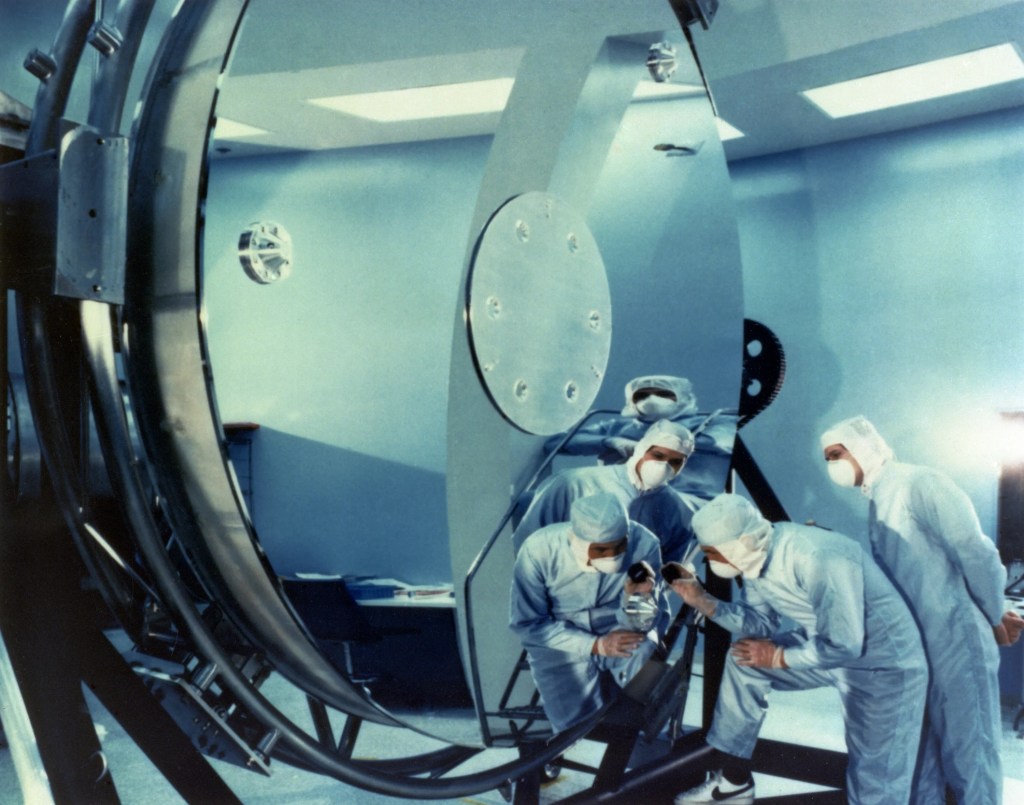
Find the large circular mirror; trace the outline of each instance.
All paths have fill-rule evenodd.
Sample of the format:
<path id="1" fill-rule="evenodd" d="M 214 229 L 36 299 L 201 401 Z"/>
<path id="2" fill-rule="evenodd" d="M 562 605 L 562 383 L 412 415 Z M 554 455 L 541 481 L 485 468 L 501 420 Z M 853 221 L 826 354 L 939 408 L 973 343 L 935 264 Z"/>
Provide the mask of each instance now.
<path id="1" fill-rule="evenodd" d="M 706 94 L 673 10 L 664 0 L 626 1 L 578 8 L 550 2 L 476 2 L 470 15 L 453 4 L 217 1 L 198 9 L 186 66 L 149 98 L 151 123 L 139 130 L 133 191 L 145 201 L 131 238 L 148 262 L 129 281 L 126 321 L 137 415 L 181 532 L 229 616 L 264 646 L 278 670 L 340 709 L 469 745 L 513 744 L 517 734 L 501 700 L 521 651 L 507 625 L 513 548 L 502 519 L 543 457 L 544 436 L 563 430 L 589 408 L 620 408 L 623 384 L 640 373 L 668 373 L 692 379 L 703 409 L 734 408 L 739 397 L 743 318 L 739 252 L 725 165 Z M 254 282 L 238 260 L 239 233 L 259 221 L 278 222 L 291 236 L 290 276 L 277 282 Z M 516 198 L 541 200 L 538 210 L 512 213 L 511 240 L 537 235 L 526 263 L 490 254 L 487 227 Z M 477 346 L 487 321 L 520 293 L 517 326 L 487 335 L 493 360 L 529 359 L 491 389 Z M 516 285 L 523 264 L 543 280 L 591 248 L 585 283 Z M 652 43 L 674 43 L 679 62 L 670 82 L 655 83 L 647 64 Z M 608 324 L 599 346 L 569 331 Z M 544 200 L 557 217 L 558 234 L 544 234 Z M 540 405 L 521 418 L 514 407 L 525 392 Z M 472 278 L 485 276 L 499 291 L 472 292 Z M 548 399 L 576 407 L 555 415 Z M 528 301 L 536 286 L 555 297 Z"/>

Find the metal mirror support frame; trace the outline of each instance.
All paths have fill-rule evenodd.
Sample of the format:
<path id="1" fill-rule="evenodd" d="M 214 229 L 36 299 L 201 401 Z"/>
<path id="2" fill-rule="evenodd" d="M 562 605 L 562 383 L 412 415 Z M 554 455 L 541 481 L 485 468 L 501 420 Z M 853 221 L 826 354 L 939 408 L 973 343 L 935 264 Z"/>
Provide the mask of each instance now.
<path id="1" fill-rule="evenodd" d="M 133 140 L 129 179 L 124 331 L 113 313 L 119 279 L 69 290 L 80 295 L 80 312 L 94 407 L 109 469 L 162 593 L 234 692 L 306 761 L 354 785 L 401 795 L 455 795 L 493 787 L 520 764 L 457 780 L 382 782 L 383 776 L 343 761 L 292 728 L 239 677 L 229 658 L 197 621 L 162 557 L 129 438 L 114 365 L 114 341 L 123 336 L 133 408 L 166 512 L 202 574 L 204 582 L 240 633 L 263 649 L 275 669 L 321 701 L 358 717 L 395 725 L 401 723 L 335 670 L 319 653 L 289 605 L 259 546 L 228 468 L 199 315 L 203 213 L 209 130 L 221 76 L 246 3 L 242 0 L 185 1 L 162 44 Z M 611 302 L 587 303 L 586 323 L 606 320 L 615 308 L 616 324 L 636 339 L 627 346 L 605 345 L 589 363 L 596 367 L 610 349 L 609 364 L 625 372 L 644 349 L 644 306 L 632 298 L 620 306 L 615 293 L 642 293 L 691 312 L 711 298 L 717 310 L 699 323 L 702 337 L 680 348 L 680 365 L 699 357 L 701 345 L 715 344 L 739 358 L 741 311 L 738 246 L 728 203 L 727 177 L 720 149 L 704 147 L 687 174 L 665 184 L 640 217 L 607 202 L 619 191 L 613 145 L 640 147 L 634 132 L 620 133 L 651 41 L 660 41 L 676 22 L 663 3 L 623 1 L 595 8 L 566 35 L 550 3 L 534 0 L 523 6 L 489 45 L 526 48 L 512 95 L 494 141 L 472 221 L 459 299 L 471 300 L 469 281 L 477 235 L 509 199 L 536 192 L 565 200 L 601 239 L 598 223 L 643 231 L 651 271 L 636 271 L 619 257 L 608 270 Z M 475 742 L 496 744 L 489 713 L 516 658 L 504 629 L 512 558 L 510 546 L 482 557 L 481 546 L 510 503 L 509 479 L 524 476 L 540 456 L 511 448 L 512 435 L 519 432 L 482 384 L 466 324 L 473 312 L 462 303 L 454 312 L 448 374 L 436 380 L 449 388 L 448 422 L 431 424 L 448 445 L 446 478 L 453 578 L 464 579 L 470 567 L 484 568 L 475 591 L 460 592 L 461 648 L 482 725 Z M 28 368 L 41 370 L 31 395 L 37 412 L 55 392 L 45 298 L 29 296 L 21 316 Z M 100 129 L 114 130 L 128 79 L 117 76 L 93 105 Z M 55 139 L 58 101 L 40 103 L 28 157 L 40 153 Z M 714 140 L 709 104 L 702 99 L 680 106 L 682 128 L 702 139 Z M 421 15 L 441 14 L 411 1 L 406 13 L 386 25 L 388 41 L 413 41 Z M 449 31 L 442 48 L 469 49 L 480 31 L 470 24 L 431 19 L 431 28 Z M 41 438 L 49 467 L 72 466 L 60 433 Z M 59 497 L 75 531 L 86 530 L 75 514 L 75 493 L 58 474 Z M 591 398 L 595 389 L 568 388 L 577 380 L 559 378 L 557 384 L 569 402 Z M 739 360 L 730 368 L 713 370 L 738 390 Z M 553 431 L 572 420 L 531 422 L 524 430 Z M 507 17 L 507 4 L 489 0 L 479 13 Z M 376 44 L 350 39 L 343 45 L 370 54 Z M 575 730 L 547 749 L 554 754 L 579 736 Z M 667 281 L 679 295 L 674 299 L 663 294 Z M 151 3 L 127 4 L 129 10 L 146 9 Z M 651 216 L 661 225 L 637 227 Z M 476 622 L 468 619 L 470 594 Z"/>

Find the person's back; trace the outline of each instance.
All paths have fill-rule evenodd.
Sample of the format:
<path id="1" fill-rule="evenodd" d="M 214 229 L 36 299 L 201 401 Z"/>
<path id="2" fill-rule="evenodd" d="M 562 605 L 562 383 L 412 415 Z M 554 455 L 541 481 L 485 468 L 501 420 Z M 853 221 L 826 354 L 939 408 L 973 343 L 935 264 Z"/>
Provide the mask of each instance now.
<path id="1" fill-rule="evenodd" d="M 849 760 L 846 793 L 849 803 L 905 805 L 911 790 L 928 678 L 920 637 L 903 599 L 859 545 L 847 537 L 818 528 L 787 523 L 770 523 L 747 499 L 724 493 L 703 506 L 693 517 L 693 529 L 709 563 L 709 571 L 722 578 L 743 577 L 739 599 L 725 602 L 708 593 L 694 576 L 681 570 L 672 587 L 690 606 L 737 637 L 726 659 L 713 721 L 706 740 L 717 752 L 711 757 L 708 780 L 678 795 L 675 805 L 710 805 L 715 802 L 752 803 L 756 796 L 750 761 L 767 712 L 769 692 L 832 686 L 840 692 Z"/>
<path id="2" fill-rule="evenodd" d="M 820 620 L 826 611 L 835 629 L 830 640 L 843 633 L 843 621 L 849 618 L 849 644 L 829 646 L 834 654 L 822 663 L 822 667 L 841 666 L 848 669 L 874 669 L 899 665 L 905 668 L 907 660 L 917 656 L 921 660 L 921 642 L 916 625 L 901 595 L 862 547 L 848 536 L 811 526 L 785 522 L 774 524 L 770 559 L 759 578 L 747 580 L 746 585 L 769 600 L 776 611 L 798 623 L 809 637 L 816 634 Z M 843 602 L 844 587 L 831 584 L 831 579 L 850 576 L 851 568 L 857 568 L 862 576 L 862 601 Z M 795 595 L 790 581 L 795 578 L 802 582 L 801 595 Z"/>
<path id="3" fill-rule="evenodd" d="M 963 492 L 945 475 L 930 468 L 893 461 L 882 469 L 871 489 L 872 506 L 870 515 L 869 532 L 873 552 L 915 612 L 928 614 L 918 620 L 927 637 L 945 640 L 949 623 L 970 613 L 972 621 L 982 620 L 980 630 L 988 644 L 989 620 L 998 621 L 1003 611 L 1002 587 L 1005 581 L 1005 572 L 993 543 L 983 535 L 972 505 Z M 970 586 L 971 578 L 988 581 Z"/>

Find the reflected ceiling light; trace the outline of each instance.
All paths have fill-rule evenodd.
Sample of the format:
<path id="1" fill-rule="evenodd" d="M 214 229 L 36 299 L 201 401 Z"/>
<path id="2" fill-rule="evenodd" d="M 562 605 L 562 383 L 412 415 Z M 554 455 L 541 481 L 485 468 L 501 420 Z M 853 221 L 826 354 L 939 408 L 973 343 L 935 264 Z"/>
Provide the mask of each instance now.
<path id="1" fill-rule="evenodd" d="M 1024 63 L 1012 44 L 1004 44 L 803 91 L 800 93 L 832 118 L 839 118 L 964 92 L 1024 78 Z"/>
<path id="2" fill-rule="evenodd" d="M 686 97 L 704 95 L 706 90 L 700 85 L 689 84 L 657 83 L 651 79 L 639 82 L 633 96 L 633 100 L 663 99 L 675 97 Z"/>
<path id="3" fill-rule="evenodd" d="M 385 123 L 501 112 L 506 105 L 514 82 L 513 78 L 495 79 L 358 94 L 308 99 L 310 104 Z"/>
<path id="4" fill-rule="evenodd" d="M 233 120 L 225 118 L 217 118 L 214 134 L 215 139 L 237 139 L 269 133 L 264 129 L 256 127 Z"/>
<path id="5" fill-rule="evenodd" d="M 714 119 L 720 140 L 723 142 L 744 137 L 744 133 L 720 117 L 715 117 Z"/>

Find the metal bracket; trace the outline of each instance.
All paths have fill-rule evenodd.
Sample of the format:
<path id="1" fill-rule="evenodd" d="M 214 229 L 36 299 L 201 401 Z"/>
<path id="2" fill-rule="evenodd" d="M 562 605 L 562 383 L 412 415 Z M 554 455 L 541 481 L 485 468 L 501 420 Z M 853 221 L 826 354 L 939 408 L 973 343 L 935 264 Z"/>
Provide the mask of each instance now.
<path id="1" fill-rule="evenodd" d="M 87 126 L 77 126 L 64 135 L 60 152 L 50 151 L 0 166 L 0 237 L 6 246 L 0 256 L 0 269 L 6 286 L 17 290 L 118 304 L 123 303 L 126 255 L 128 162 L 128 139 L 122 136 L 109 136 Z"/>
<path id="2" fill-rule="evenodd" d="M 669 0 L 672 7 L 681 25 L 685 28 L 697 22 L 706 30 L 709 28 L 718 10 L 721 0 Z"/>
<path id="3" fill-rule="evenodd" d="M 120 136 L 108 136 L 91 128 L 80 127 L 66 135 L 62 145 L 57 222 L 57 255 L 54 294 L 118 304 L 123 303 L 126 253 L 128 167 L 128 139 Z"/>
<path id="4" fill-rule="evenodd" d="M 270 739 L 270 734 L 264 735 L 260 748 L 253 749 L 230 723 L 226 708 L 214 701 L 208 701 L 209 693 L 180 677 L 168 672 L 136 665 L 135 670 L 143 680 L 146 686 L 157 698 L 198 750 L 211 757 L 256 771 L 266 776 L 271 776 L 269 750 L 264 753 L 262 743 L 269 742 L 270 749 L 277 738 Z"/>

